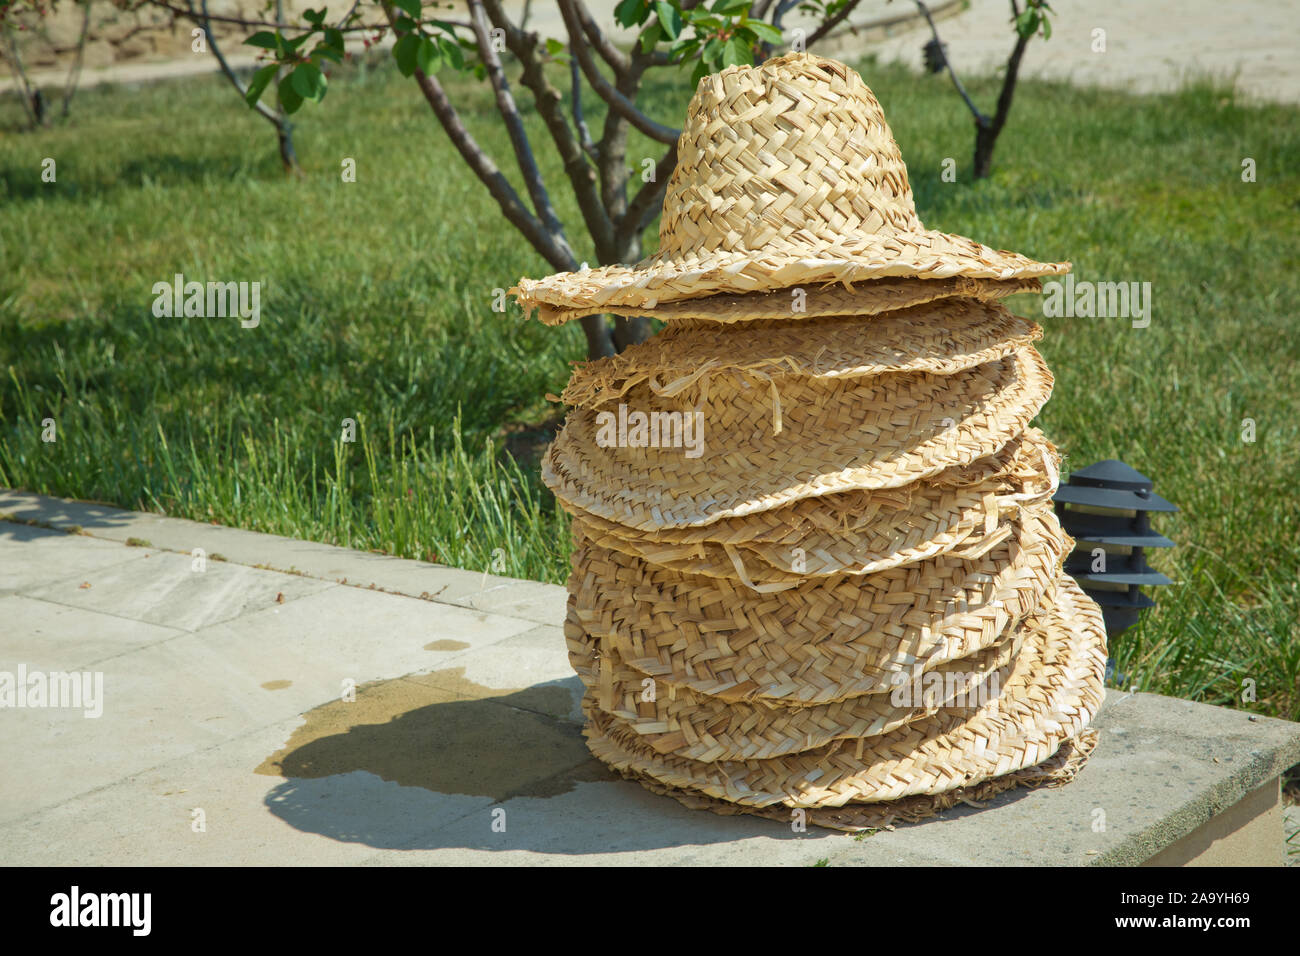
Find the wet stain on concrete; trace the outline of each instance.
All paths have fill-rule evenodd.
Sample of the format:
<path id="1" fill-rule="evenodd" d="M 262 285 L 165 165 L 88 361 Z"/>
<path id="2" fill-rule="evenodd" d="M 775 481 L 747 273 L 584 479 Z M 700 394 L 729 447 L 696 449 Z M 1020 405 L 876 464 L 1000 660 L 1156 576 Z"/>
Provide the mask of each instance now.
<path id="1" fill-rule="evenodd" d="M 360 685 L 354 702 L 333 701 L 304 714 L 305 722 L 282 749 L 269 757 L 255 771 L 260 774 L 302 780 L 365 771 L 403 786 L 420 787 L 439 793 L 484 796 L 500 801 L 515 797 L 550 797 L 569 792 L 577 782 L 619 779 L 589 754 L 579 726 L 561 718 L 572 710 L 570 690 L 556 685 L 514 689 L 488 688 L 466 679 L 463 668 L 449 668 L 427 674 Z"/>
<path id="2" fill-rule="evenodd" d="M 286 680 L 272 680 L 259 685 L 264 689 L 271 691 L 286 689 L 292 685 L 292 681 Z"/>
<path id="3" fill-rule="evenodd" d="M 469 643 L 464 642 L 451 639 L 442 639 L 425 645 L 423 649 L 431 651 L 453 651 L 465 649 L 470 647 Z"/>

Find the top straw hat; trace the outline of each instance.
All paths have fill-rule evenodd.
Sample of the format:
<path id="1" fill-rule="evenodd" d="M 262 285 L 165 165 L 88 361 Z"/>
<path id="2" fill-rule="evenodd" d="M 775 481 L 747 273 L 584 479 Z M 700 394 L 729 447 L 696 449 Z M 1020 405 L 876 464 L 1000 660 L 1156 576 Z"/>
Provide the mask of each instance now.
<path id="1" fill-rule="evenodd" d="M 1069 263 L 1041 263 L 1012 252 L 994 250 L 968 238 L 925 229 L 916 213 L 906 168 L 879 103 L 857 73 L 844 64 L 805 53 L 792 53 L 753 67 L 731 67 L 702 80 L 692 100 L 678 147 L 678 162 L 666 189 L 658 252 L 633 266 L 617 265 L 520 281 L 515 292 L 526 311 L 541 305 L 598 312 L 718 294 L 766 291 L 810 283 L 848 283 L 891 277 L 1016 280 L 1068 272 Z"/>

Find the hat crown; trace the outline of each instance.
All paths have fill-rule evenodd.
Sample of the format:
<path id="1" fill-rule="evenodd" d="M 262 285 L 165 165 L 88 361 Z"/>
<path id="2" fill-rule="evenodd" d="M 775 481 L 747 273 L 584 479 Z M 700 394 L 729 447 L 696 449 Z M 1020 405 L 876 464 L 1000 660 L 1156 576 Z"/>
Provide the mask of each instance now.
<path id="1" fill-rule="evenodd" d="M 731 67 L 702 79 L 692 100 L 678 146 L 678 162 L 667 188 L 660 230 L 660 255 L 678 256 L 716 252 L 778 252 L 787 241 L 811 252 L 840 248 L 850 252 L 860 239 L 873 234 L 918 233 L 924 230 L 917 216 L 905 164 L 878 101 L 857 73 L 841 63 L 797 52 L 767 61 L 758 67 Z"/>

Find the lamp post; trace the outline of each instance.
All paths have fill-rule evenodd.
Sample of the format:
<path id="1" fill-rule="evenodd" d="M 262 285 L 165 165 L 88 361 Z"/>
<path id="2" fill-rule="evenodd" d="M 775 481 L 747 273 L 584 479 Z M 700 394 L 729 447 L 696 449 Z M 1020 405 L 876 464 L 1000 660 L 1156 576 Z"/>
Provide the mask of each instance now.
<path id="1" fill-rule="evenodd" d="M 1065 530 L 1076 539 L 1075 549 L 1065 562 L 1065 569 L 1102 608 L 1108 634 L 1112 637 L 1136 623 L 1140 611 L 1156 603 L 1139 589 L 1144 586 L 1162 586 L 1172 583 L 1170 579 L 1147 565 L 1144 549 L 1172 547 L 1175 542 L 1151 529 L 1149 515 L 1153 512 L 1176 512 L 1179 508 L 1153 492 L 1153 481 L 1122 462 L 1109 459 L 1072 472 L 1067 482 L 1059 486 L 1054 498 L 1055 510 Z"/>

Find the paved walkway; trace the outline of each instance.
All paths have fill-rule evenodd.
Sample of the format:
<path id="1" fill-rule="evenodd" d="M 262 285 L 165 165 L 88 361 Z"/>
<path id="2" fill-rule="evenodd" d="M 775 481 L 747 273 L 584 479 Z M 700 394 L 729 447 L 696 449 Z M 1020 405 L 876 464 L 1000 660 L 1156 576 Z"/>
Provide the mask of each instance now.
<path id="1" fill-rule="evenodd" d="M 797 834 L 772 821 L 691 811 L 618 778 L 587 754 L 580 732 L 580 684 L 567 663 L 560 626 L 566 595 L 561 588 L 191 522 L 0 490 L 0 580 L 0 674 L 68 672 L 92 674 L 81 706 L 0 708 L 0 864 L 420 864 L 465 863 L 810 864 L 1123 863 L 1144 859 L 1299 756 L 1296 726 L 1155 696 L 1112 694 L 1099 720 L 1103 744 L 1078 780 L 1062 790 L 1003 794 L 983 812 L 954 809 L 931 822 L 858 840 L 826 830 Z M 1107 809 L 1107 831 L 1092 830 L 1098 806 Z"/>

